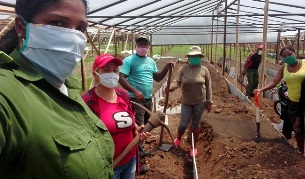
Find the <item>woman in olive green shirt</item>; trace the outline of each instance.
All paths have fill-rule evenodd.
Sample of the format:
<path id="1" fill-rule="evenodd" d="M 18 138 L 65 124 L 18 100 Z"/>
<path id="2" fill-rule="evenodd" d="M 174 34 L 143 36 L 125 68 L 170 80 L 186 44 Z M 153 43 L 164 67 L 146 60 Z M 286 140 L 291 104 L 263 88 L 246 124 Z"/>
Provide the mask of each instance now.
<path id="1" fill-rule="evenodd" d="M 87 29 L 86 13 L 87 5 L 85 0 L 38 0 L 16 0 L 16 11 L 15 28 L 11 29 L 0 41 L 0 68 L 0 178 L 48 178 L 52 179 L 67 178 L 113 178 L 112 158 L 114 150 L 112 139 L 104 124 L 95 116 L 83 101 L 79 94 L 78 85 L 73 79 L 68 78 L 81 57 L 87 40 L 83 33 Z"/>

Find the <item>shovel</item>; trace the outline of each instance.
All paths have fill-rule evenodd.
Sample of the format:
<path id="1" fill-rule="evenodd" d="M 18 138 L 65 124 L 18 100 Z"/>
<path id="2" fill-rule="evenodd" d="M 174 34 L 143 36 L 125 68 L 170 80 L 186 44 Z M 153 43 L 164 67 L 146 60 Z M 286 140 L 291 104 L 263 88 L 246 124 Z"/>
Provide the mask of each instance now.
<path id="1" fill-rule="evenodd" d="M 164 151 L 169 151 L 170 149 L 173 145 L 171 144 L 163 144 L 163 140 L 164 128 L 165 127 L 161 126 L 160 138 L 159 143 L 159 149 L 163 150 Z M 165 99 L 164 107 L 163 112 L 165 115 L 166 113 L 166 109 L 168 105 L 169 95 L 169 91 L 166 90 Z M 168 73 L 168 77 L 166 89 L 169 89 L 170 85 L 171 78 L 172 74 L 172 68 L 170 68 Z"/>
<path id="2" fill-rule="evenodd" d="M 156 111 L 156 113 L 152 113 L 152 112 L 142 105 L 135 102 L 131 101 L 132 104 L 136 105 L 141 108 L 148 113 L 150 117 L 149 117 L 148 121 L 144 127 L 143 132 L 149 132 L 155 128 L 161 125 L 162 126 L 168 131 L 172 140 L 172 143 L 175 143 L 174 142 L 173 138 L 169 129 L 164 122 L 165 118 L 165 114 L 161 111 Z M 139 143 L 140 139 L 140 135 L 137 135 L 127 146 L 118 156 L 114 159 L 113 164 L 114 167 L 125 157 L 127 153 Z"/>

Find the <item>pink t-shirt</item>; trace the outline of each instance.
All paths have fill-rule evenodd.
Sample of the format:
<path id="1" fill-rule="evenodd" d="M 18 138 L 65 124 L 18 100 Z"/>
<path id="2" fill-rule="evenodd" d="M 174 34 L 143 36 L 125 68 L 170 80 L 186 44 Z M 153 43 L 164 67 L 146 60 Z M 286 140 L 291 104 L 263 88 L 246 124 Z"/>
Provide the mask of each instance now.
<path id="1" fill-rule="evenodd" d="M 121 152 L 122 152 L 133 139 L 134 137 L 133 132 L 135 124 L 135 118 L 131 112 L 129 112 L 129 109 L 125 101 L 118 95 L 117 98 L 117 102 L 115 103 L 110 103 L 100 98 L 99 97 L 98 101 L 100 109 L 100 118 L 103 122 L 109 131 L 113 139 L 115 146 L 114 160 Z M 131 160 L 136 154 L 137 145 L 120 161 L 120 163 L 116 166 L 119 166 L 125 164 Z"/>

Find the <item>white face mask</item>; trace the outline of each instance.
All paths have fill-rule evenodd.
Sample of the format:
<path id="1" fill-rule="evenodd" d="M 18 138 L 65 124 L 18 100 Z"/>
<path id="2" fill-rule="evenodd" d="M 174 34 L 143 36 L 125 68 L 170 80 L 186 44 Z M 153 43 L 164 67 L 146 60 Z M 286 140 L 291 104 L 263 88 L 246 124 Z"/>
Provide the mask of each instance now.
<path id="1" fill-rule="evenodd" d="M 110 73 L 98 74 L 96 71 L 95 73 L 99 76 L 100 80 L 100 84 L 108 88 L 115 88 L 113 87 L 117 86 L 119 78 L 119 75 L 115 73 Z"/>
<path id="2" fill-rule="evenodd" d="M 258 55 L 262 55 L 262 51 L 260 49 L 258 52 Z"/>
<path id="3" fill-rule="evenodd" d="M 26 38 L 24 43 L 20 50 L 20 51 L 26 58 L 30 60 L 35 67 L 44 75 L 44 77 L 54 85 L 63 84 L 66 78 L 71 75 L 76 65 L 81 59 L 87 40 L 84 34 L 80 31 L 71 29 L 54 26 L 37 24 L 26 23 Z"/>

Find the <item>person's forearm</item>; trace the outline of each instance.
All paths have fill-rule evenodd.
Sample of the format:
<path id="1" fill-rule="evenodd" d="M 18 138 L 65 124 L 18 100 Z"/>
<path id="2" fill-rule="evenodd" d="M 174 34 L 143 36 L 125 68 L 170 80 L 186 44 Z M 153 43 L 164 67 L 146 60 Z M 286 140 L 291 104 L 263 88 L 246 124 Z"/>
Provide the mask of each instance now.
<path id="1" fill-rule="evenodd" d="M 168 71 L 168 68 L 162 68 L 164 69 L 160 72 L 156 72 L 153 77 L 154 77 L 154 80 L 158 82 L 160 82 L 166 75 Z"/>
<path id="2" fill-rule="evenodd" d="M 206 98 L 207 98 L 206 101 L 211 104 L 213 103 L 212 98 L 212 91 L 211 78 L 209 72 L 208 72 L 206 76 Z"/>
<path id="3" fill-rule="evenodd" d="M 260 89 L 263 91 L 265 91 L 273 88 L 278 84 L 273 81 L 272 81 L 265 86 Z"/>
<path id="4" fill-rule="evenodd" d="M 126 90 L 132 93 L 133 93 L 137 90 L 135 88 L 130 85 L 126 79 L 127 78 L 121 77 L 119 79 L 119 84 Z"/>

